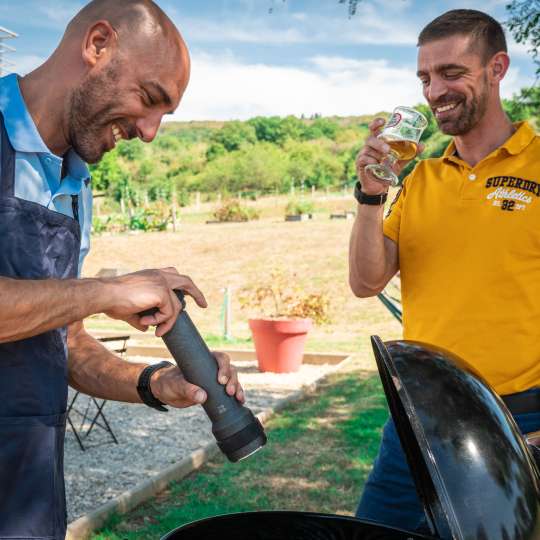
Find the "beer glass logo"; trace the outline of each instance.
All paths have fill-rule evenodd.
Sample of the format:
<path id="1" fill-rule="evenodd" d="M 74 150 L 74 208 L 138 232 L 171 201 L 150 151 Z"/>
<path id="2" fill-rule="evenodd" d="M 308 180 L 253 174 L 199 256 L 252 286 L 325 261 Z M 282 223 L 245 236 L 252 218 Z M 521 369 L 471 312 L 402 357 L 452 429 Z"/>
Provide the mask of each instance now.
<path id="1" fill-rule="evenodd" d="M 402 117 L 400 113 L 395 112 L 391 117 L 387 124 L 386 123 L 385 129 L 393 127 L 398 125 L 401 121 Z"/>

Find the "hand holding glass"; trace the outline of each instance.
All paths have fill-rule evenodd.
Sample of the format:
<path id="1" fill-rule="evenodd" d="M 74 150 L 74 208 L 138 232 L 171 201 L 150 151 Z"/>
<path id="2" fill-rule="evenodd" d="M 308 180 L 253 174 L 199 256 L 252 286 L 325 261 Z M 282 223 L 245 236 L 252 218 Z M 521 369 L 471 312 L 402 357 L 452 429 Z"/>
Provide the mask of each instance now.
<path id="1" fill-rule="evenodd" d="M 389 145 L 390 151 L 388 155 L 383 158 L 379 164 L 373 164 L 365 166 L 365 170 L 371 172 L 374 179 L 386 185 L 398 186 L 399 179 L 392 169 L 395 163 L 399 160 L 411 160 L 416 156 L 419 141 L 422 134 L 428 123 L 426 118 L 419 112 L 414 109 L 400 106 L 395 108 L 391 117 L 378 137 Z"/>

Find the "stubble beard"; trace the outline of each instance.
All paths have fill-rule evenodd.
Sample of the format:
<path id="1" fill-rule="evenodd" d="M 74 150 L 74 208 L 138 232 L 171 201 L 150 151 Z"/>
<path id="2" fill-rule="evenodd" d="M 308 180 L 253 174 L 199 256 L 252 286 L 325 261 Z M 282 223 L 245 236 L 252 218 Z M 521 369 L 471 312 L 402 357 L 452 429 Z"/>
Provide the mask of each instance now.
<path id="1" fill-rule="evenodd" d="M 110 113 L 118 103 L 113 101 L 118 92 L 117 86 L 118 76 L 118 67 L 114 62 L 102 72 L 95 75 L 89 75 L 71 94 L 68 130 L 71 146 L 84 161 L 91 164 L 100 161 L 107 149 L 107 131 L 113 118 Z"/>
<path id="2" fill-rule="evenodd" d="M 484 75 L 482 87 L 481 91 L 477 94 L 473 95 L 469 102 L 465 98 L 462 102 L 462 111 L 456 120 L 437 122 L 440 130 L 445 134 L 453 136 L 463 136 L 472 130 L 480 121 L 486 113 L 489 99 L 488 92 L 487 76 Z"/>

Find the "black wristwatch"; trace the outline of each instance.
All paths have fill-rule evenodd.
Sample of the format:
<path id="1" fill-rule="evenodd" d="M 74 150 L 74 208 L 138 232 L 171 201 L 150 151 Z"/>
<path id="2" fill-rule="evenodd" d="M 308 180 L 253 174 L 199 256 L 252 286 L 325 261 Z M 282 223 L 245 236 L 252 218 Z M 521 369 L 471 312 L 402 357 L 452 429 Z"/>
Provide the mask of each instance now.
<path id="1" fill-rule="evenodd" d="M 360 205 L 361 204 L 374 205 L 379 206 L 384 205 L 387 199 L 387 192 L 375 195 L 368 195 L 361 191 L 361 184 L 357 181 L 355 185 L 354 196 Z"/>
<path id="2" fill-rule="evenodd" d="M 140 374 L 137 387 L 138 394 L 143 402 L 150 407 L 163 412 L 168 412 L 168 409 L 164 407 L 165 404 L 155 397 L 152 392 L 150 386 L 150 380 L 153 373 L 157 370 L 174 365 L 171 362 L 163 361 L 156 364 L 147 366 Z"/>

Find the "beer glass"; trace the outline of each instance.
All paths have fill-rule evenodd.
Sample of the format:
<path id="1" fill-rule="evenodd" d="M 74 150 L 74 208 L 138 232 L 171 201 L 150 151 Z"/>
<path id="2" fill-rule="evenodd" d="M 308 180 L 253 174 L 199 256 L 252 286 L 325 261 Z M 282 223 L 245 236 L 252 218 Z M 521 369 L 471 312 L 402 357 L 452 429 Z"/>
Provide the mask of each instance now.
<path id="1" fill-rule="evenodd" d="M 411 108 L 399 106 L 395 108 L 391 117 L 384 127 L 378 138 L 387 143 L 390 147 L 390 151 L 388 155 L 383 158 L 379 164 L 366 165 L 365 169 L 371 172 L 375 180 L 386 185 L 398 186 L 399 179 L 392 169 L 393 165 L 399 160 L 408 160 L 412 159 L 416 156 L 418 144 L 421 136 L 428 123 L 427 119 L 419 112 Z"/>

